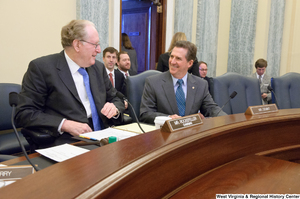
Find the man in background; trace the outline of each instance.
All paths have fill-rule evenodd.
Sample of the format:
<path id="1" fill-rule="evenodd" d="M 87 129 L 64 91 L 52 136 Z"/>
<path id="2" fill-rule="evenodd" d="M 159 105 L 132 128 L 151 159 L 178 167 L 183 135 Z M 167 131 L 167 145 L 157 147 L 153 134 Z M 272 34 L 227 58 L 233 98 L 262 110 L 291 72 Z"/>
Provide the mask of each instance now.
<path id="1" fill-rule="evenodd" d="M 271 77 L 266 74 L 265 74 L 267 66 L 267 61 L 263 59 L 258 59 L 255 64 L 256 72 L 252 74 L 253 79 L 254 78 L 256 78 L 259 80 L 261 92 L 262 102 L 264 105 L 267 104 L 271 103 L 272 98 L 271 93 L 271 91 L 269 91 L 268 86 L 270 85 L 271 81 Z"/>
<path id="2" fill-rule="evenodd" d="M 198 77 L 188 73 L 188 69 L 192 66 L 196 56 L 197 48 L 195 45 L 187 41 L 177 41 L 172 51 L 169 60 L 169 71 L 146 78 L 144 90 L 141 103 L 140 114 L 140 121 L 153 124 L 156 116 L 168 116 L 173 119 L 188 115 L 195 114 L 199 112 L 206 117 L 212 117 L 222 115 L 227 115 L 221 109 L 213 100 L 208 90 L 208 86 L 207 82 Z"/>
<path id="3" fill-rule="evenodd" d="M 15 118 L 18 125 L 41 132 L 48 132 L 55 140 L 54 145 L 73 142 L 72 136 L 77 136 L 81 134 L 106 128 L 112 125 L 122 124 L 123 120 L 124 103 L 116 96 L 117 90 L 112 86 L 103 64 L 96 60 L 96 55 L 101 52 L 99 41 L 99 36 L 94 24 L 86 20 L 73 20 L 61 29 L 61 42 L 64 50 L 59 53 L 38 58 L 30 62 L 28 69 L 24 76 L 22 84 L 22 90 L 19 95 L 20 101 L 17 109 Z"/>
<path id="4" fill-rule="evenodd" d="M 106 68 L 106 70 L 108 77 L 110 80 L 112 84 L 117 90 L 121 92 L 125 95 L 126 87 L 125 82 L 125 78 L 123 74 L 118 70 L 114 69 L 115 64 L 116 66 L 117 60 L 117 56 L 118 52 L 115 48 L 111 47 L 107 47 L 103 52 L 103 61 Z"/>
<path id="5" fill-rule="evenodd" d="M 211 91 L 212 93 L 211 88 L 210 86 L 214 83 L 213 82 L 212 78 L 208 77 L 207 76 L 207 71 L 208 71 L 207 67 L 207 63 L 202 61 L 198 62 L 199 64 L 199 71 L 200 77 L 207 81 L 208 85 L 208 89 L 211 94 Z"/>
<path id="6" fill-rule="evenodd" d="M 117 66 L 118 64 L 118 69 L 124 76 L 126 80 L 128 76 L 129 76 L 136 75 L 131 73 L 130 74 L 129 70 L 131 66 L 131 63 L 130 58 L 127 52 L 125 51 L 121 51 L 118 53 Z"/>

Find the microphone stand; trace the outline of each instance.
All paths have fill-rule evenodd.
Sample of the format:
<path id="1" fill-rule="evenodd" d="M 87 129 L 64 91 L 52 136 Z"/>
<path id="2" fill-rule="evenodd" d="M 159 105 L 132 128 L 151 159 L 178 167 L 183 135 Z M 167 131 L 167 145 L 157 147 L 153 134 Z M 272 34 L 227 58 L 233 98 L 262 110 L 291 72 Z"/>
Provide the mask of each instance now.
<path id="1" fill-rule="evenodd" d="M 35 170 L 35 171 L 39 171 L 40 169 L 40 168 L 34 165 L 28 156 L 28 155 L 24 146 L 21 141 L 18 133 L 14 123 L 15 107 L 17 103 L 18 102 L 11 103 L 12 100 L 10 99 L 13 98 L 18 99 L 18 94 L 14 92 L 11 92 L 10 94 L 9 92 L 10 104 L 12 107 L 12 113 L 11 122 L 13 127 L 14 133 L 15 133 L 20 146 L 28 162 L 32 165 Z"/>
<path id="2" fill-rule="evenodd" d="M 137 122 L 139 127 L 143 133 L 145 133 L 141 126 L 139 121 L 136 115 L 135 111 L 133 107 L 126 97 L 120 92 L 118 91 L 116 94 L 117 97 L 121 99 L 126 101 L 130 106 L 134 114 L 134 116 Z"/>
<path id="3" fill-rule="evenodd" d="M 134 109 L 130 102 L 126 99 L 124 99 L 130 106 L 133 111 L 135 118 L 139 127 L 143 133 L 145 133 L 141 126 L 139 121 L 137 117 Z"/>

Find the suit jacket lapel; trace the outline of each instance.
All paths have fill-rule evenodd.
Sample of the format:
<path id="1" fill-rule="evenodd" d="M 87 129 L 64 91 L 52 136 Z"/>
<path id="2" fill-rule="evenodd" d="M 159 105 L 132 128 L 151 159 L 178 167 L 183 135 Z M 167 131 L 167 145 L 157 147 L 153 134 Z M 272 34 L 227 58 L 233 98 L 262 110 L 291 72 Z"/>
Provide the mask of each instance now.
<path id="1" fill-rule="evenodd" d="M 172 112 L 179 115 L 179 112 L 177 107 L 177 103 L 174 90 L 173 81 L 170 73 L 169 71 L 165 73 L 165 75 L 162 80 L 163 82 L 162 86 L 169 105 L 171 110 L 173 110 L 170 112 Z"/>
<path id="2" fill-rule="evenodd" d="M 60 53 L 61 57 L 58 62 L 57 67 L 58 75 L 64 84 L 68 89 L 73 96 L 81 103 L 81 101 L 77 92 L 77 90 L 71 73 L 67 63 L 66 59 L 64 55 L 64 51 L 63 51 Z"/>
<path id="3" fill-rule="evenodd" d="M 190 113 L 192 109 L 193 103 L 194 105 L 194 99 L 195 101 L 194 97 L 196 96 L 197 86 L 193 77 L 189 74 L 188 73 L 187 84 L 187 89 L 186 106 L 185 115 L 190 115 Z"/>

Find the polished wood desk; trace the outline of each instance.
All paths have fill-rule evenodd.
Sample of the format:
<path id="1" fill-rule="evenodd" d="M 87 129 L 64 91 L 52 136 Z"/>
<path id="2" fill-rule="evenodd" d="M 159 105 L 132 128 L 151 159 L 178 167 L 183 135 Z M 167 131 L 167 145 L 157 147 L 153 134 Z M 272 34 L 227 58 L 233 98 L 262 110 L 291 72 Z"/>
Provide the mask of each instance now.
<path id="1" fill-rule="evenodd" d="M 300 175 L 294 175 L 299 169 L 299 164 L 287 161 L 300 162 L 300 109 L 285 109 L 276 113 L 253 116 L 238 114 L 206 119 L 204 120 L 204 124 L 171 134 L 158 130 L 124 140 L 96 149 L 72 159 L 56 164 L 24 178 L 11 185 L 0 189 L 0 198 L 159 198 L 178 197 L 188 189 L 198 193 L 204 185 L 218 187 L 215 182 L 219 182 L 219 188 L 207 194 L 213 197 L 217 193 L 250 193 L 246 191 L 259 192 L 265 190 L 282 191 L 289 193 L 300 193 L 300 189 L 296 190 L 288 190 L 278 182 L 277 178 L 286 179 L 283 183 L 289 183 L 293 187 L 300 187 Z M 232 171 L 232 175 L 227 174 L 230 168 L 240 168 L 237 172 Z M 233 180 L 221 181 L 222 175 L 228 179 L 233 176 Z M 268 184 L 264 184 L 265 189 L 260 185 L 268 179 Z M 211 179 L 211 184 L 207 183 L 205 179 Z M 245 174 L 252 177 L 245 179 Z"/>

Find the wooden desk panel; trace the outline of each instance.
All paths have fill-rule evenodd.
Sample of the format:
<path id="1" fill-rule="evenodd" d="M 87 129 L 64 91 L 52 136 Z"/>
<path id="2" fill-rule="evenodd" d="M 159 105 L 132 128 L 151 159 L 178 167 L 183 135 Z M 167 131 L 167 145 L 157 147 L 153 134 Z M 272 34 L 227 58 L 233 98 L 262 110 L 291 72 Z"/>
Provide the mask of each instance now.
<path id="1" fill-rule="evenodd" d="M 186 186 L 186 184 L 196 179 L 200 176 L 216 168 L 240 158 L 258 153 L 264 153 L 268 156 L 268 151 L 284 149 L 295 146 L 300 145 L 300 109 L 287 109 L 271 114 L 252 116 L 238 114 L 206 119 L 202 125 L 171 134 L 158 130 L 124 140 L 96 149 L 72 159 L 54 165 L 27 177 L 9 186 L 0 189 L 0 197 L 19 198 L 25 197 L 32 198 L 93 198 L 160 198 L 166 196 L 170 196 Z"/>
<path id="2" fill-rule="evenodd" d="M 300 166 L 299 164 L 267 157 L 254 155 L 252 156 L 247 156 L 232 162 L 207 174 L 207 175 L 202 176 L 197 180 L 186 187 L 173 196 L 172 199 L 191 198 L 203 198 L 208 199 L 212 198 L 215 199 L 217 194 L 270 194 L 274 193 L 279 194 L 285 194 L 289 193 L 300 194 L 299 183 Z"/>

